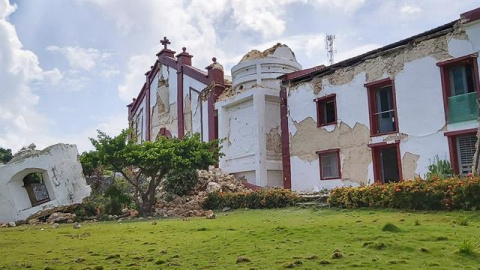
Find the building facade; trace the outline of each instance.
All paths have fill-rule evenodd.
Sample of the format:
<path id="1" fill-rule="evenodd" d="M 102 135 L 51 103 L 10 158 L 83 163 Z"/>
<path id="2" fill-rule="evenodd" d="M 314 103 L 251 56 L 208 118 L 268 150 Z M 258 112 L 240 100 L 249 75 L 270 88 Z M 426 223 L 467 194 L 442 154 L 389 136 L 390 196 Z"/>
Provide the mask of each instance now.
<path id="1" fill-rule="evenodd" d="M 480 9 L 468 13 L 462 14 L 460 19 L 415 36 L 347 60 L 309 72 L 288 74 L 283 77 L 283 90 L 287 96 L 288 108 L 286 116 L 287 120 L 289 151 L 286 156 L 290 161 L 290 176 L 293 189 L 309 191 L 340 186 L 355 186 L 377 182 L 387 182 L 424 177 L 430 164 L 434 163 L 436 158 L 450 161 L 455 173 L 467 175 L 477 162 L 476 147 L 478 124 L 478 100 L 479 86 L 478 53 L 480 49 Z"/>
<path id="2" fill-rule="evenodd" d="M 200 133 L 203 140 L 222 139 L 222 150 L 225 155 L 218 163 L 222 169 L 259 186 L 280 186 L 300 191 L 313 191 L 341 186 L 354 186 L 422 177 L 428 172 L 428 168 L 437 158 L 450 161 L 456 174 L 468 174 L 477 167 L 478 159 L 477 147 L 479 78 L 480 24 L 480 8 L 461 15 L 459 19 L 423 33 L 329 66 L 320 66 L 302 70 L 293 53 L 287 46 L 279 44 L 263 52 L 251 51 L 233 68 L 231 81 L 225 78 L 223 68 L 216 60 L 203 71 L 192 66 L 192 56 L 185 51 L 177 55 L 167 47 L 169 40 L 163 39 L 164 48 L 151 68 L 146 74 L 146 81 L 136 99 L 128 106 L 130 123 L 139 140 L 153 140 L 159 136 L 172 136 L 180 138 L 189 134 Z"/>

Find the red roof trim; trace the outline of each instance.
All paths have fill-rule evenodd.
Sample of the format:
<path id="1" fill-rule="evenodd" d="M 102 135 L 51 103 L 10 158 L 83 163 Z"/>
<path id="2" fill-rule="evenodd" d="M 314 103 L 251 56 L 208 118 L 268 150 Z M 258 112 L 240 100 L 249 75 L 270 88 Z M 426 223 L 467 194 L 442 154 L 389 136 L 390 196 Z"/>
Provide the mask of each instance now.
<path id="1" fill-rule="evenodd" d="M 308 74 L 325 68 L 327 66 L 323 65 L 319 65 L 311 68 L 301 70 L 285 74 L 279 77 L 281 78 L 285 81 L 289 81 L 296 78 L 303 76 Z"/>
<path id="2" fill-rule="evenodd" d="M 480 19 L 480 8 L 476 8 L 476 9 L 471 10 L 461 14 L 460 17 L 467 20 L 467 22 L 470 22 L 475 21 Z"/>
<path id="3" fill-rule="evenodd" d="M 206 74 L 199 70 L 191 66 L 183 66 L 183 68 L 184 74 L 190 77 L 207 85 L 211 82 L 210 81 L 208 78 L 207 74 Z"/>
<path id="4" fill-rule="evenodd" d="M 132 107 L 131 109 L 132 115 L 135 114 L 138 108 L 142 102 L 145 97 L 146 91 L 146 84 L 145 82 L 138 96 L 134 102 Z"/>

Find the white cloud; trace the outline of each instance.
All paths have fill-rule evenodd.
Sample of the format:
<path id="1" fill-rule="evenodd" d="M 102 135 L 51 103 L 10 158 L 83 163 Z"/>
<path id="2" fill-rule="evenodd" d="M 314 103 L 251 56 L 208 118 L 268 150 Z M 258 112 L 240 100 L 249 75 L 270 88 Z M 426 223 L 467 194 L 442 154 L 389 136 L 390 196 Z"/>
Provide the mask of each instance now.
<path id="1" fill-rule="evenodd" d="M 30 143 L 41 136 L 42 132 L 47 131 L 49 122 L 45 116 L 38 113 L 35 108 L 40 98 L 32 92 L 29 85 L 32 81 L 43 80 L 45 77 L 53 80 L 58 76 L 58 70 L 54 70 L 45 72 L 40 68 L 37 56 L 31 51 L 24 49 L 17 35 L 15 28 L 11 23 L 7 21 L 9 15 L 15 10 L 15 6 L 10 5 L 8 1 L 2 0 L 0 6 L 0 45 L 0 80 L 1 84 L 0 89 L 0 146 L 16 149 Z"/>
<path id="2" fill-rule="evenodd" d="M 352 13 L 356 11 L 365 4 L 365 0 L 312 0 L 308 2 L 311 3 L 315 6 L 321 8 L 331 8 L 346 13 Z"/>
<path id="3" fill-rule="evenodd" d="M 46 116 L 40 113 L 37 108 L 41 98 L 33 92 L 30 86 L 34 84 L 50 84 L 65 83 L 62 73 L 56 68 L 46 71 L 41 68 L 37 55 L 31 51 L 25 49 L 19 39 L 14 26 L 8 20 L 8 15 L 15 11 L 15 6 L 10 5 L 8 1 L 0 0 L 0 45 L 0 94 L 0 147 L 11 148 L 14 152 L 31 143 L 35 143 L 40 149 L 59 142 L 78 143 L 87 147 L 88 142 L 83 134 L 65 135 L 59 134 L 52 136 L 50 130 L 55 123 Z M 107 126 L 110 131 L 116 122 Z M 95 135 L 93 128 L 90 135 Z M 105 119 L 107 124 L 112 121 Z"/>
<path id="4" fill-rule="evenodd" d="M 0 0 L 0 20 L 4 20 L 12 13 L 16 10 L 17 6 L 16 4 L 11 5 L 8 0 Z"/>
<path id="5" fill-rule="evenodd" d="M 381 45 L 371 43 L 373 44 L 367 44 L 352 48 L 342 51 L 336 55 L 335 56 L 335 62 L 339 62 L 353 57 L 358 56 L 369 51 L 379 48 Z"/>
<path id="6" fill-rule="evenodd" d="M 146 68 L 150 66 L 152 62 L 152 58 L 147 55 L 137 55 L 130 58 L 128 64 L 127 72 L 124 81 L 118 88 L 119 97 L 128 102 L 131 102 L 134 97 L 136 98 L 138 94 L 146 80 L 145 76 Z"/>
<path id="7" fill-rule="evenodd" d="M 51 69 L 53 70 L 43 72 L 43 77 L 46 82 L 52 84 L 57 84 L 63 79 L 63 75 L 58 68 Z"/>
<path id="8" fill-rule="evenodd" d="M 68 46 L 64 47 L 52 46 L 48 46 L 47 49 L 48 51 L 59 52 L 63 54 L 66 58 L 68 60 L 69 64 L 72 69 L 90 71 L 97 67 L 98 65 L 108 59 L 111 55 L 110 53 L 102 51 L 92 48 L 83 48 L 76 46 Z"/>
<path id="9" fill-rule="evenodd" d="M 120 71 L 119 70 L 111 69 L 104 69 L 106 70 L 102 70 L 100 74 L 101 74 L 101 76 L 107 79 L 111 78 L 112 77 L 116 76 L 120 74 Z"/>
<path id="10" fill-rule="evenodd" d="M 417 6 L 405 5 L 400 10 L 401 14 L 406 15 L 411 15 L 423 12 L 421 8 Z"/>
<path id="11" fill-rule="evenodd" d="M 232 1 L 233 16 L 240 29 L 250 29 L 262 33 L 263 37 L 268 38 L 278 36 L 284 32 L 286 23 L 282 16 L 285 12 L 285 6 L 292 2 L 290 1 L 263 0 L 263 1 Z"/>

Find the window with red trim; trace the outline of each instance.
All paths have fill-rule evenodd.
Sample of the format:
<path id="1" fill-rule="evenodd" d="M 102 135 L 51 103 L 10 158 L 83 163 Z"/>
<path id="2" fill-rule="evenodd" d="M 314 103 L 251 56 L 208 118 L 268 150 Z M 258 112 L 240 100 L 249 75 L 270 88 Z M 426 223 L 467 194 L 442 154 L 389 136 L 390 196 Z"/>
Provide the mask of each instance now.
<path id="1" fill-rule="evenodd" d="M 334 124 L 336 124 L 337 120 L 336 98 L 335 94 L 324 97 L 315 100 L 317 105 L 317 126 L 324 126 Z"/>
<path id="2" fill-rule="evenodd" d="M 465 176 L 472 172 L 472 168 L 475 162 L 474 157 L 475 152 L 476 148 L 475 147 L 477 140 L 477 129 L 472 129 L 459 131 L 447 132 L 445 134 L 448 138 L 451 165 L 454 172 L 456 174 L 464 175 Z"/>
<path id="3" fill-rule="evenodd" d="M 339 149 L 330 149 L 332 150 L 318 151 L 317 153 L 319 157 L 320 171 L 320 180 L 337 179 L 341 179 L 341 167 L 340 160 Z"/>
<path id="4" fill-rule="evenodd" d="M 448 123 L 454 123 L 477 119 L 479 112 L 477 103 L 479 82 L 478 81 L 478 67 L 475 55 L 467 56 L 443 62 L 437 64 L 441 70 L 442 85 L 444 101 L 445 113 L 446 119 Z"/>
<path id="5" fill-rule="evenodd" d="M 381 143 L 377 144 L 369 145 L 372 149 L 372 154 L 374 174 L 374 179 L 376 183 L 383 183 L 398 182 L 402 180 L 402 174 L 401 157 L 399 145 L 399 142 L 393 144 Z"/>
<path id="6" fill-rule="evenodd" d="M 398 122 L 397 118 L 394 85 L 392 80 L 387 79 L 378 82 L 372 83 L 366 85 L 368 93 L 369 109 L 370 115 L 371 135 L 380 135 L 398 132 Z"/>

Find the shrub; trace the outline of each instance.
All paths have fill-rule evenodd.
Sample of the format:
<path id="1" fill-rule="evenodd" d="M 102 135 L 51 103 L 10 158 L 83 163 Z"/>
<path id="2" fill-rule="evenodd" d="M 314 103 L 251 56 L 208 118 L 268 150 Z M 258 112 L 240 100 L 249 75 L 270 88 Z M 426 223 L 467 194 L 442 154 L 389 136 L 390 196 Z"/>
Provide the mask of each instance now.
<path id="1" fill-rule="evenodd" d="M 105 214 L 110 215 L 122 215 L 122 210 L 124 206 L 130 206 L 132 202 L 132 199 L 128 185 L 126 181 L 122 179 L 117 179 L 115 183 L 111 184 L 105 191 L 104 196 L 108 199 L 105 204 Z"/>
<path id="2" fill-rule="evenodd" d="M 214 192 L 209 194 L 202 205 L 206 209 L 220 209 L 226 207 L 234 209 L 247 208 L 253 209 L 274 208 L 279 208 L 293 206 L 297 203 L 302 201 L 302 198 L 295 193 L 284 189 L 264 189 L 255 191 L 228 193 L 230 192 Z"/>
<path id="3" fill-rule="evenodd" d="M 76 214 L 78 220 L 94 217 L 102 219 L 109 215 L 121 215 L 124 206 L 130 207 L 132 203 L 132 199 L 129 188 L 128 183 L 123 179 L 116 179 L 116 181 L 107 188 L 104 194 L 98 193 L 93 193 L 81 204 L 76 207 L 73 212 Z"/>
<path id="4" fill-rule="evenodd" d="M 451 164 L 448 160 L 441 160 L 438 156 L 438 155 L 434 157 L 433 163 L 428 166 L 429 172 L 427 172 L 426 177 L 426 178 L 430 180 L 435 177 L 437 177 L 441 179 L 446 179 L 444 178 L 452 177 L 454 174 Z"/>
<path id="5" fill-rule="evenodd" d="M 466 217 L 464 217 L 462 218 L 458 221 L 458 224 L 461 226 L 468 226 L 469 224 L 469 219 Z"/>
<path id="6" fill-rule="evenodd" d="M 391 223 L 387 223 L 383 226 L 382 231 L 389 232 L 400 232 L 401 230 L 395 225 Z"/>
<path id="7" fill-rule="evenodd" d="M 458 178 L 458 177 L 441 180 L 437 176 L 429 180 L 416 179 L 411 181 L 405 181 L 398 183 L 380 184 L 376 184 L 369 186 L 340 188 L 332 189 L 328 201 L 331 206 L 347 208 L 369 207 L 386 208 L 413 209 L 420 210 L 451 210 L 455 209 L 474 210 L 480 208 L 480 177 L 464 178 Z"/>
<path id="8" fill-rule="evenodd" d="M 475 250 L 474 245 L 470 240 L 464 240 L 464 241 L 460 243 L 459 249 L 459 253 L 467 255 L 473 255 L 475 254 Z"/>
<path id="9" fill-rule="evenodd" d="M 197 173 L 195 169 L 186 169 L 182 170 L 177 170 L 169 173 L 163 181 L 162 183 L 163 189 L 167 192 L 173 193 L 180 196 L 186 195 L 189 191 L 193 189 L 197 183 L 198 179 Z"/>

